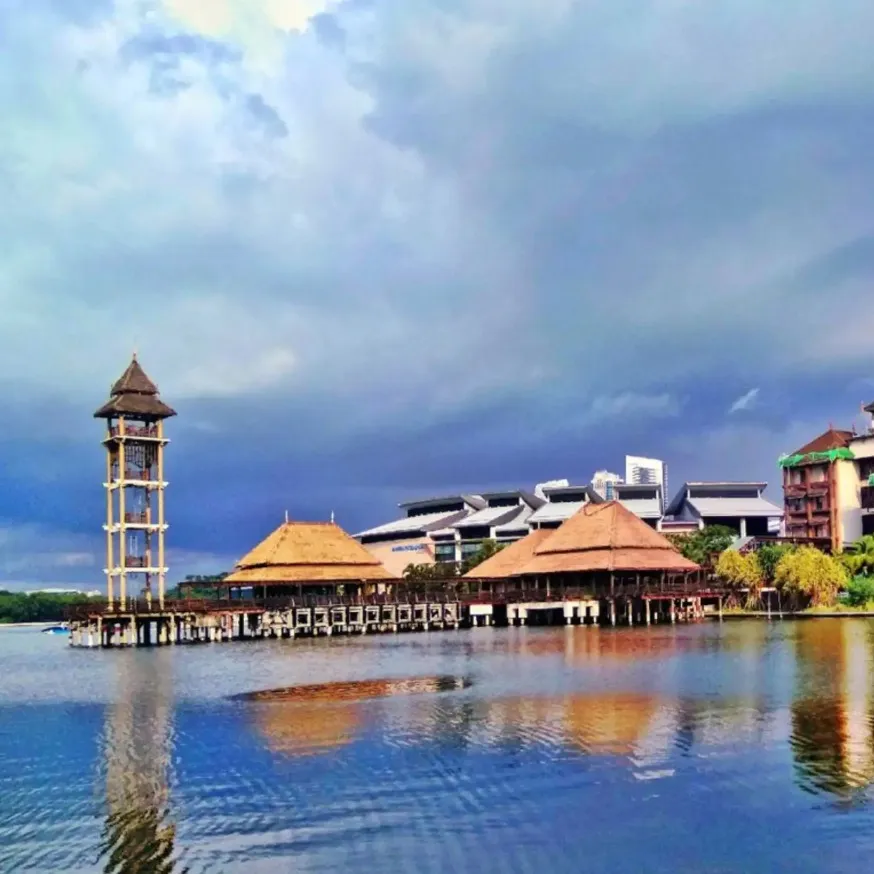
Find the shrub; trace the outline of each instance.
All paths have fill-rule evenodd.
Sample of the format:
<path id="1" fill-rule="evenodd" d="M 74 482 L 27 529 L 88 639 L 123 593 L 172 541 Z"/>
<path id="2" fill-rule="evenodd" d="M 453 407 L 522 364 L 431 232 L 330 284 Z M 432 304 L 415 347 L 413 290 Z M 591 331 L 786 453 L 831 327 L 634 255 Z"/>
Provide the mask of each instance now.
<path id="1" fill-rule="evenodd" d="M 765 581 L 773 584 L 775 576 L 776 568 L 780 560 L 786 555 L 794 551 L 795 547 L 788 544 L 765 544 L 758 549 L 757 554 Z"/>
<path id="2" fill-rule="evenodd" d="M 797 607 L 803 603 L 813 606 L 829 606 L 834 604 L 838 593 L 847 583 L 848 577 L 845 569 L 838 560 L 812 547 L 805 546 L 783 556 L 779 561 L 775 570 L 775 584 Z"/>
<path id="3" fill-rule="evenodd" d="M 737 592 L 747 590 L 747 606 L 752 606 L 758 603 L 763 583 L 763 572 L 756 553 L 742 554 L 735 550 L 726 550 L 719 557 L 715 570 L 718 576 Z"/>
<path id="4" fill-rule="evenodd" d="M 867 605 L 874 604 L 874 577 L 862 576 L 857 576 L 851 580 L 847 586 L 847 602 L 850 606 L 857 607 L 866 607 Z"/>

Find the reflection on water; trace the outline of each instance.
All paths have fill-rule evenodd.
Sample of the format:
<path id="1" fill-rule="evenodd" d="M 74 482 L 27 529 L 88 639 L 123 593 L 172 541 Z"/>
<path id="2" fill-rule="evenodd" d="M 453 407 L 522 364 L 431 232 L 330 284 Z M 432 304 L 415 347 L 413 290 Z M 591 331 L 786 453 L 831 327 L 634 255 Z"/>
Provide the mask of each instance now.
<path id="1" fill-rule="evenodd" d="M 792 744 L 800 785 L 810 791 L 823 790 L 842 797 L 851 797 L 868 787 L 874 778 L 874 709 L 871 626 L 864 622 L 847 620 L 840 622 L 810 621 L 800 623 L 794 639 L 797 669 L 796 689 L 792 709 Z"/>
<path id="2" fill-rule="evenodd" d="M 171 874 L 175 869 L 175 826 L 169 818 L 169 771 L 172 754 L 172 658 L 167 650 L 160 650 L 150 653 L 124 652 L 118 654 L 115 703 L 108 708 L 102 746 L 105 772 L 106 816 L 101 853 L 106 874 Z"/>
<path id="3" fill-rule="evenodd" d="M 608 630 L 583 628 L 487 629 L 460 635 L 406 635 L 353 641 L 273 642 L 132 652 L 72 652 L 40 635 L 0 638 L 6 671 L 0 677 L 0 871 L 98 872 L 211 872 L 334 871 L 501 872 L 576 872 L 585 857 L 587 869 L 623 874 L 764 871 L 822 874 L 867 870 L 874 847 L 874 621 L 817 620 Z M 99 795 L 94 792 L 95 762 L 100 766 Z M 4 641 L 25 640 L 20 653 Z"/>
<path id="4" fill-rule="evenodd" d="M 460 690 L 471 686 L 470 679 L 452 676 L 429 676 L 340 682 L 294 686 L 246 693 L 235 697 L 239 700 L 261 703 L 254 710 L 255 723 L 272 751 L 293 755 L 308 755 L 332 750 L 350 743 L 358 732 L 364 717 L 356 703 L 383 698 Z"/>

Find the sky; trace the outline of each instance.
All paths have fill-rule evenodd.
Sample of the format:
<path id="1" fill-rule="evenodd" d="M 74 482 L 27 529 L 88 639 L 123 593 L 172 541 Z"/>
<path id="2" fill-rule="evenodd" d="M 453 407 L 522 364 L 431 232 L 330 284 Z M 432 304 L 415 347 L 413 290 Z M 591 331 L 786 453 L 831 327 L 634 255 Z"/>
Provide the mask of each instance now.
<path id="1" fill-rule="evenodd" d="M 796 0 L 791 8 L 750 0 L 239 0 L 0 0 L 0 515 L 0 587 L 103 583 L 102 425 L 91 417 L 134 351 L 178 416 L 169 423 L 167 514 L 170 577 L 225 570 L 283 519 L 335 519 L 350 532 L 393 519 L 402 499 L 567 479 L 586 482 L 597 468 L 621 470 L 625 453 L 663 458 L 676 488 L 686 479 L 763 479 L 779 499 L 777 459 L 833 424 L 863 427 L 860 404 L 874 400 L 874 161 L 873 4 L 868 0 Z"/>

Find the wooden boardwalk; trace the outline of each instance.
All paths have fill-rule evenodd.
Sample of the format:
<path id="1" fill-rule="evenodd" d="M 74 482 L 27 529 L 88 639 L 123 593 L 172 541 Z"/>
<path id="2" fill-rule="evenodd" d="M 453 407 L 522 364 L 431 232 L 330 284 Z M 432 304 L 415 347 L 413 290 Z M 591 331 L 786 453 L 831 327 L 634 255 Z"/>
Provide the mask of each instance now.
<path id="1" fill-rule="evenodd" d="M 703 619 L 707 601 L 712 612 L 721 611 L 722 593 L 701 587 L 670 591 L 636 586 L 605 596 L 574 587 L 544 589 L 508 587 L 503 579 L 487 592 L 481 583 L 476 591 L 408 592 L 360 597 L 312 596 L 254 599 L 168 599 L 162 604 L 140 600 L 121 603 L 94 602 L 69 609 L 70 643 L 77 647 L 108 648 L 323 636 L 443 630 L 489 626 L 559 625 L 644 625 Z"/>

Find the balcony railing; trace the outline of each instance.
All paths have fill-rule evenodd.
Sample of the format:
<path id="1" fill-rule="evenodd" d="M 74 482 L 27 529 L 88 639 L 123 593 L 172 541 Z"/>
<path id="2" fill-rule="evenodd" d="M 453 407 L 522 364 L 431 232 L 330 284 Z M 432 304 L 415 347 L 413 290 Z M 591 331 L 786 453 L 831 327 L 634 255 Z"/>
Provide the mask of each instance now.
<path id="1" fill-rule="evenodd" d="M 140 469 L 131 467 L 125 469 L 125 478 L 131 480 L 152 481 L 157 479 L 156 471 L 149 469 Z"/>
<path id="2" fill-rule="evenodd" d="M 126 512 L 124 515 L 124 522 L 132 524 L 149 524 L 150 521 L 147 513 L 143 512 Z"/>
<path id="3" fill-rule="evenodd" d="M 122 430 L 117 424 L 110 429 L 110 435 L 114 437 L 122 436 L 131 437 L 158 438 L 159 434 L 156 426 L 144 426 L 140 427 L 131 425 L 126 425 Z"/>
<path id="4" fill-rule="evenodd" d="M 863 486 L 861 490 L 861 503 L 862 509 L 869 510 L 874 510 L 874 485 L 869 485 L 867 486 Z"/>
<path id="5" fill-rule="evenodd" d="M 148 561 L 145 557 L 137 556 L 126 556 L 124 564 L 126 568 L 144 568 L 149 567 Z"/>

